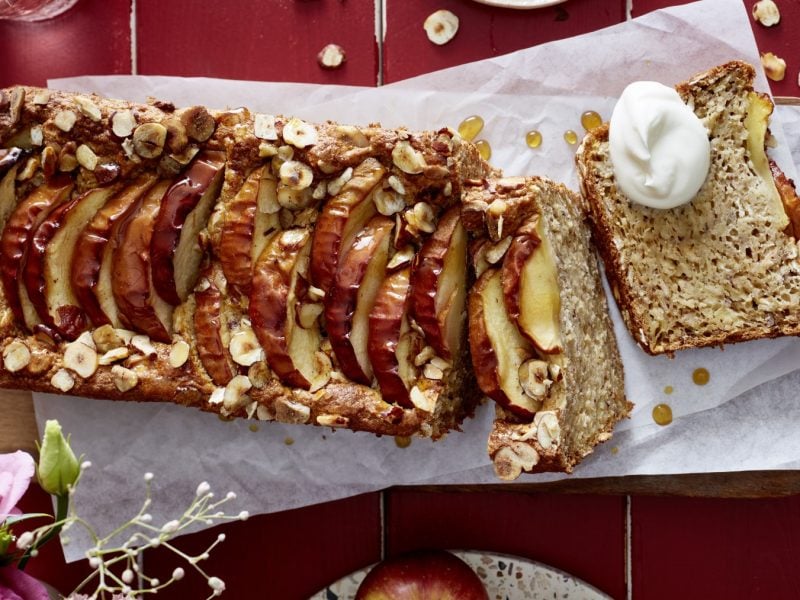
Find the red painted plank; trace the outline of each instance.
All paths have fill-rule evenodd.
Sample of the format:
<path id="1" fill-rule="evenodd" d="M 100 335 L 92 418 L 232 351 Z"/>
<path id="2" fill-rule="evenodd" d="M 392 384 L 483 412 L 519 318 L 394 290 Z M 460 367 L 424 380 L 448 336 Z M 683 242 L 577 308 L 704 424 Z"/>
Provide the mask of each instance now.
<path id="1" fill-rule="evenodd" d="M 130 43 L 130 1 L 80 0 L 75 7 L 62 15 L 46 21 L 31 23 L 0 21 L 0 54 L 2 61 L 0 68 L 0 88 L 15 84 L 44 85 L 48 78 L 73 76 L 87 74 L 129 74 L 131 66 Z"/>
<path id="2" fill-rule="evenodd" d="M 346 3 L 336 0 L 299 1 L 285 0 L 266 2 L 258 0 L 229 0 L 223 3 L 212 0 L 138 0 L 137 8 L 138 73 L 145 74 L 216 77 L 251 80 L 309 82 L 363 85 L 375 85 L 377 78 L 377 55 L 373 0 L 352 0 Z M 344 48 L 348 60 L 337 70 L 323 70 L 317 63 L 317 53 L 328 43 L 336 43 Z"/>
<path id="3" fill-rule="evenodd" d="M 625 497 L 529 494 L 505 492 L 447 493 L 431 493 L 408 490 L 387 492 L 386 523 L 387 556 L 416 549 L 431 548 L 484 550 L 521 556 L 556 567 L 572 574 L 617 598 L 625 597 Z"/>
<path id="4" fill-rule="evenodd" d="M 387 0 L 386 17 L 387 24 L 384 52 L 384 82 L 389 83 L 427 72 L 498 55 L 550 41 L 584 33 L 620 22 L 625 19 L 625 0 L 573 0 L 558 6 L 524 11 L 491 7 L 466 0 L 441 0 L 434 3 Z M 448 9 L 459 17 L 459 31 L 453 40 L 442 46 L 437 46 L 429 41 L 423 28 L 423 23 L 428 15 L 438 9 Z"/>
<path id="5" fill-rule="evenodd" d="M 303 599 L 342 577 L 380 559 L 380 494 L 373 493 L 342 500 L 270 515 L 251 517 L 248 521 L 233 523 L 178 539 L 175 545 L 188 554 L 200 554 L 223 531 L 227 539 L 211 552 L 210 559 L 200 563 L 206 573 L 221 578 L 226 584 L 225 598 L 260 598 Z M 163 600 L 207 597 L 210 591 L 204 579 L 183 564 L 168 551 L 158 549 L 145 554 L 145 572 L 166 582 L 175 566 L 185 566 L 186 577 L 157 596 Z"/>
<path id="6" fill-rule="evenodd" d="M 757 45 L 761 52 L 772 52 L 786 61 L 787 65 L 785 79 L 779 82 L 771 81 L 771 89 L 773 94 L 779 96 L 800 96 L 800 85 L 798 81 L 798 75 L 800 71 L 800 44 L 798 40 L 797 29 L 800 25 L 800 3 L 792 0 L 779 0 L 775 3 L 779 6 L 781 14 L 781 21 L 778 25 L 771 27 L 766 27 L 751 19 Z M 654 10 L 674 5 L 687 3 L 673 0 L 634 0 L 633 7 L 633 15 L 638 16 Z M 746 7 L 749 13 L 757 0 L 744 0 Z"/>
<path id="7" fill-rule="evenodd" d="M 632 538 L 632 563 L 633 597 L 653 600 L 681 598 L 725 598 L 729 600 L 756 598 L 800 598 L 800 573 L 797 569 L 797 557 L 800 552 L 800 497 L 776 499 L 748 500 L 633 497 L 632 502 L 633 533 Z"/>

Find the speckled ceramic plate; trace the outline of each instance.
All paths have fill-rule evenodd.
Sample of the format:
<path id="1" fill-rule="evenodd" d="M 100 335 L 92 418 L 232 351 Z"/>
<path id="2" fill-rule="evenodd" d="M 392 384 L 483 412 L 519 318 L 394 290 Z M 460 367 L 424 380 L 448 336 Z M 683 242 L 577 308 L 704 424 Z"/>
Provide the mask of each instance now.
<path id="1" fill-rule="evenodd" d="M 579 579 L 552 567 L 520 557 L 473 551 L 451 551 L 470 565 L 483 581 L 491 599 L 516 600 L 562 599 L 577 600 L 610 600 L 610 597 Z M 358 587 L 372 567 L 371 565 L 339 580 L 312 596 L 310 600 L 348 600 L 353 598 Z"/>
<path id="2" fill-rule="evenodd" d="M 567 0 L 475 0 L 476 2 L 492 6 L 520 9 L 530 9 L 551 6 L 565 2 Z"/>

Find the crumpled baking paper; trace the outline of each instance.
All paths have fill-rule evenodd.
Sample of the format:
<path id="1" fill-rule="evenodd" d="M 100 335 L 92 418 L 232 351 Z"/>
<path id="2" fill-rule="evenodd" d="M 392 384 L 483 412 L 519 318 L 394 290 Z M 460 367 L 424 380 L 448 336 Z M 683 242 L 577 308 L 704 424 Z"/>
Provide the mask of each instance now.
<path id="1" fill-rule="evenodd" d="M 242 106 L 263 112 L 288 114 L 315 121 L 328 119 L 357 124 L 378 121 L 387 126 L 405 125 L 417 129 L 456 126 L 468 115 L 481 115 L 487 124 L 479 137 L 488 140 L 493 150 L 492 162 L 509 174 L 543 174 L 578 189 L 573 159 L 576 147 L 562 139 L 566 129 L 582 135 L 581 112 L 594 109 L 607 119 L 620 92 L 631 81 L 651 78 L 670 85 L 732 58 L 760 64 L 746 9 L 739 0 L 709 0 L 657 12 L 601 31 L 430 74 L 378 89 L 161 77 L 83 77 L 49 82 L 52 88 L 92 91 L 137 101 L 152 96 L 181 105 L 202 103 L 216 108 Z M 36 394 L 35 405 L 40 428 L 47 418 L 57 418 L 73 437 L 74 446 L 95 464 L 83 479 L 75 502 L 79 512 L 104 530 L 112 527 L 137 510 L 143 494 L 142 473 L 155 472 L 155 501 L 150 511 L 158 524 L 179 515 L 200 481 L 207 480 L 220 495 L 232 489 L 239 497 L 231 512 L 271 513 L 400 484 L 429 483 L 497 483 L 485 451 L 494 408 L 488 403 L 458 432 L 437 443 L 420 439 L 401 449 L 392 438 L 312 427 L 268 423 L 222 422 L 217 417 L 176 406 L 97 401 Z M 800 374 L 788 374 L 800 365 L 800 340 L 785 338 L 680 352 L 674 358 L 646 356 L 633 342 L 610 301 L 625 368 L 627 395 L 637 404 L 631 418 L 618 425 L 613 439 L 596 450 L 571 477 L 586 477 L 788 468 L 800 465 L 800 406 L 796 401 Z M 773 120 L 772 131 L 780 143 L 772 154 L 791 178 L 795 171 L 780 121 L 792 125 L 792 140 L 800 140 L 800 117 L 789 109 L 779 110 Z M 661 401 L 671 405 L 675 421 L 665 428 L 654 424 L 651 409 Z M 65 550 L 68 561 L 82 557 L 86 541 L 76 538 Z M 525 133 L 536 129 L 544 136 L 540 149 L 526 147 Z M 711 373 L 706 386 L 694 385 L 691 373 L 700 366 Z M 521 476 L 520 482 L 548 481 L 564 475 Z M 760 90 L 770 89 L 761 73 L 755 86 Z"/>

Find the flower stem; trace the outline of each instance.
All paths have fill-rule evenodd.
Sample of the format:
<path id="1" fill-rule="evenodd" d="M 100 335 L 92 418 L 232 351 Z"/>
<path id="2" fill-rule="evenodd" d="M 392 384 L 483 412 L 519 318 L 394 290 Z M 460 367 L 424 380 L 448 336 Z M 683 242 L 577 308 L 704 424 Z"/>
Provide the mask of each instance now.
<path id="1" fill-rule="evenodd" d="M 46 534 L 37 540 L 27 549 L 25 553 L 19 561 L 17 566 L 20 571 L 24 569 L 34 550 L 36 550 L 60 532 L 63 526 L 63 522 L 67 518 L 69 505 L 69 495 L 66 493 L 56 497 L 56 514 L 55 518 L 56 524 L 50 527 Z"/>

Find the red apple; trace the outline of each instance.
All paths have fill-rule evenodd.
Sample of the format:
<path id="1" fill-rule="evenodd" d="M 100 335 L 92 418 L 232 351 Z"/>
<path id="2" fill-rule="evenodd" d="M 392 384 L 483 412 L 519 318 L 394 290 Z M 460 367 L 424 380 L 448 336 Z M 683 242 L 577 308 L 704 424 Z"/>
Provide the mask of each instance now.
<path id="1" fill-rule="evenodd" d="M 116 186 L 91 190 L 56 207 L 39 226 L 31 239 L 24 281 L 29 298 L 43 323 L 56 331 L 64 338 L 74 341 L 88 324 L 88 320 L 73 290 L 68 276 L 77 239 L 88 221 L 115 191 Z"/>
<path id="2" fill-rule="evenodd" d="M 331 344 L 342 371 L 350 380 L 366 385 L 371 385 L 372 373 L 368 351 L 369 315 L 379 288 L 385 277 L 392 231 L 394 224 L 392 219 L 378 215 L 368 222 L 354 239 L 352 245 L 341 259 L 334 283 L 324 301 L 325 321 Z"/>
<path id="3" fill-rule="evenodd" d="M 355 600 L 489 600 L 489 595 L 482 581 L 467 563 L 451 553 L 440 550 L 430 550 L 411 553 L 382 561 L 370 571 L 357 590 Z"/>
<path id="4" fill-rule="evenodd" d="M 172 307 L 160 298 L 155 291 L 150 269 L 151 263 L 150 249 L 154 223 L 158 214 L 162 199 L 170 184 L 170 181 L 161 181 L 148 190 L 137 210 L 128 215 L 120 224 L 112 258 L 111 276 L 113 297 L 119 309 L 120 317 L 127 327 L 146 333 L 154 340 L 167 343 L 171 342 L 172 320 Z"/>
<path id="5" fill-rule="evenodd" d="M 28 299 L 26 290 L 22 282 L 22 275 L 25 271 L 30 240 L 37 228 L 52 210 L 68 198 L 73 186 L 72 180 L 67 175 L 60 175 L 33 190 L 27 197 L 20 202 L 9 216 L 0 238 L 0 270 L 5 298 L 11 309 L 17 322 L 26 324 L 29 329 L 40 322 L 37 312 Z"/>
<path id="6" fill-rule="evenodd" d="M 413 313 L 416 321 L 425 334 L 425 338 L 440 357 L 448 360 L 460 354 L 463 336 L 466 303 L 467 235 L 460 218 L 460 206 L 454 206 L 442 216 L 434 233 L 425 241 L 417 255 L 417 264 L 412 274 Z"/>
<path id="7" fill-rule="evenodd" d="M 368 158 L 354 169 L 352 177 L 335 197 L 327 201 L 316 223 L 311 252 L 311 265 L 310 270 L 311 282 L 325 292 L 333 285 L 341 252 L 351 247 L 354 238 L 367 222 L 377 211 L 371 193 L 383 178 L 386 170 L 376 159 Z"/>
<path id="8" fill-rule="evenodd" d="M 174 306 L 185 300 L 196 283 L 203 252 L 198 240 L 198 234 L 206 225 L 221 188 L 225 163 L 224 152 L 206 151 L 198 156 L 181 177 L 165 194 L 153 226 L 150 251 L 153 283 L 156 291 L 163 300 Z"/>
<path id="9" fill-rule="evenodd" d="M 122 327 L 118 308 L 113 297 L 111 271 L 113 252 L 117 237 L 116 233 L 120 223 L 135 209 L 145 192 L 153 186 L 157 180 L 157 176 L 153 174 L 144 174 L 109 200 L 95 214 L 82 230 L 76 243 L 71 261 L 70 274 L 71 285 L 79 304 L 84 310 L 95 326 L 110 324 L 116 327 Z"/>

